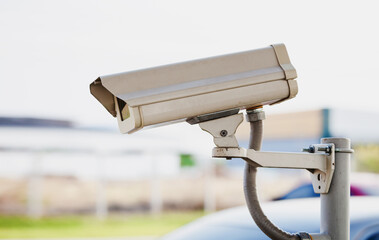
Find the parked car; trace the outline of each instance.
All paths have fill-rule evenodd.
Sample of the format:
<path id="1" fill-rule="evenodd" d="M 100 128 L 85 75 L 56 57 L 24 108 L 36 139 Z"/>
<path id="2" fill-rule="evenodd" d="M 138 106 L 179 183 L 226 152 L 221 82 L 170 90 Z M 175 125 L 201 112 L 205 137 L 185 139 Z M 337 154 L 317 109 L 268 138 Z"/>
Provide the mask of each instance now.
<path id="1" fill-rule="evenodd" d="M 252 219 L 246 206 L 243 206 L 221 211 L 201 218 L 187 225 L 180 228 L 161 238 L 161 240 L 229 240 L 264 240 L 269 239 L 256 225 Z M 288 232 L 297 232 L 302 231 L 312 233 L 318 233 L 320 228 L 320 202 L 319 198 L 306 198 L 302 199 L 295 199 L 262 203 L 262 207 L 269 218 L 278 226 Z M 351 240 L 379 240 L 379 197 L 366 197 L 352 197 L 350 202 L 351 210 Z"/>
<path id="2" fill-rule="evenodd" d="M 301 198 L 305 198 L 318 197 L 321 195 L 319 194 L 314 192 L 313 188 L 312 183 L 306 183 L 299 186 L 285 194 L 284 195 L 274 199 L 272 200 L 283 200 Z M 350 190 L 351 196 L 379 196 L 379 191 L 376 189 L 371 188 L 364 186 L 359 185 L 351 184 Z"/>

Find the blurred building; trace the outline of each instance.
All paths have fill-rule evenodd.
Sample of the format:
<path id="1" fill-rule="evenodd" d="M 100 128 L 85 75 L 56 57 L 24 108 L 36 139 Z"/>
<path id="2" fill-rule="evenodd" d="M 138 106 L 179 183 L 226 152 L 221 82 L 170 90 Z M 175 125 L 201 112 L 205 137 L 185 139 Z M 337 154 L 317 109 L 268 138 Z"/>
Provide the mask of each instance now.
<path id="1" fill-rule="evenodd" d="M 213 143 L 200 131 L 187 130 L 190 125 L 180 131 L 176 129 L 184 126 L 177 125 L 169 129 L 164 127 L 142 131 L 131 136 L 120 134 L 117 128 L 83 127 L 69 121 L 49 119 L 1 117 L 0 122 L 0 198 L 0 212 L 13 214 L 18 213 L 38 217 L 45 214 L 96 212 L 99 217 L 105 217 L 108 209 L 122 211 L 150 210 L 158 213 L 163 207 L 162 192 L 173 192 L 170 204 L 174 206 L 180 205 L 181 197 L 179 198 L 173 193 L 179 189 L 186 189 L 182 185 L 202 176 L 202 170 L 210 158 L 209 154 Z M 177 183 L 166 190 L 160 185 L 162 180 L 176 178 Z M 192 205 L 188 204 L 191 208 L 202 201 L 202 191 L 201 187 L 196 195 L 200 196 Z M 187 172 L 192 168 L 198 169 Z M 185 179 L 178 180 L 179 176 Z M 194 192 L 191 188 L 188 192 Z"/>
<path id="2" fill-rule="evenodd" d="M 379 113 L 342 110 L 336 109 L 320 109 L 316 110 L 272 115 L 267 115 L 264 124 L 263 150 L 269 151 L 301 151 L 302 147 L 306 147 L 311 144 L 320 142 L 320 138 L 327 137 L 346 137 L 352 139 L 352 145 L 374 143 L 379 144 L 379 128 L 377 125 L 379 121 Z M 240 141 L 241 145 L 247 146 L 250 132 L 248 123 L 244 122 L 239 128 L 237 132 L 237 137 Z"/>
<path id="3" fill-rule="evenodd" d="M 192 154 L 200 158 L 204 157 L 204 148 L 193 148 L 188 144 L 178 143 L 178 140 L 167 135 L 146 131 L 141 134 L 136 134 L 132 136 L 120 134 L 116 129 L 78 127 L 73 123 L 69 121 L 32 118 L 11 118 L 1 117 L 0 122 L 0 164 L 4 167 L 0 168 L 0 177 L 14 177 L 28 175 L 32 170 L 33 159 L 40 159 L 44 164 L 37 170 L 44 175 L 72 176 L 80 178 L 95 178 L 100 174 L 107 179 L 133 179 L 150 176 L 155 171 L 164 176 L 176 175 L 180 171 L 182 155 Z M 186 137 L 194 138 L 196 134 Z M 152 164 L 156 161 L 160 164 Z"/>
<path id="4" fill-rule="evenodd" d="M 230 161 L 211 159 L 211 151 L 214 146 L 211 136 L 196 125 L 192 126 L 186 123 L 140 131 L 132 135 L 121 135 L 116 128 L 83 127 L 69 121 L 32 118 L 17 118 L 1 117 L 0 123 L 0 213 L 28 213 L 32 216 L 69 212 L 95 212 L 100 217 L 106 216 L 107 210 L 124 211 L 149 210 L 156 213 L 164 209 L 203 209 L 210 210 L 244 204 L 244 198 L 241 184 L 244 161 L 240 159 Z M 263 151 L 275 151 L 298 152 L 303 148 L 319 142 L 321 137 L 347 137 L 352 139 L 353 147 L 358 150 L 354 156 L 361 163 L 356 169 L 366 171 L 379 172 L 379 129 L 376 125 L 379 121 L 379 114 L 329 109 L 322 109 L 310 111 L 272 115 L 267 115 L 264 124 Z M 284 193 L 302 181 L 306 181 L 310 175 L 304 170 L 260 169 L 258 177 L 264 187 L 260 188 L 262 199 L 270 199 Z M 250 131 L 248 122 L 243 122 L 236 133 L 241 147 L 247 147 Z"/>
<path id="5" fill-rule="evenodd" d="M 34 157 L 43 159 L 43 168 L 38 170 L 44 175 L 53 175 L 74 176 L 80 178 L 93 178 L 99 175 L 99 167 L 103 177 L 107 179 L 129 179 L 147 177 L 155 171 L 164 176 L 176 175 L 181 173 L 181 165 L 185 165 L 189 155 L 193 156 L 200 164 L 209 159 L 213 145 L 212 139 L 210 135 L 200 130 L 198 126 L 182 125 L 176 125 L 170 131 L 160 128 L 152 129 L 131 135 L 122 135 L 115 129 L 80 127 L 69 121 L 32 118 L 12 118 L 0 117 L 0 164 L 4 167 L 0 168 L 0 176 L 27 176 L 31 171 Z M 266 116 L 264 123 L 264 137 L 262 150 L 269 151 L 280 151 L 299 152 L 302 148 L 314 143 L 318 143 L 322 137 L 347 137 L 352 139 L 353 145 L 357 145 L 379 143 L 379 129 L 376 125 L 379 121 L 379 114 L 329 109 L 318 110 L 281 114 Z M 238 129 L 236 134 L 241 146 L 247 147 L 250 131 L 248 123 L 244 121 Z M 242 165 L 242 161 L 228 161 L 229 165 Z"/>

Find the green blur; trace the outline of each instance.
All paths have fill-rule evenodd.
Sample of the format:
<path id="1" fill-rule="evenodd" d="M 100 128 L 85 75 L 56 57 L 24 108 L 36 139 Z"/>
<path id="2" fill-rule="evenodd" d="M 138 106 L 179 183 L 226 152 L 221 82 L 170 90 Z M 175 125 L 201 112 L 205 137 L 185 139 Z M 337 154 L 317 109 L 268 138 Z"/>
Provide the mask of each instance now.
<path id="1" fill-rule="evenodd" d="M 0 238 L 80 238 L 103 237 L 160 236 L 165 234 L 204 215 L 204 212 L 182 212 L 180 213 L 164 213 L 158 216 L 146 215 L 111 216 L 105 220 L 99 220 L 93 217 L 83 216 L 68 216 L 52 217 L 37 219 L 32 219 L 24 217 L 10 216 L 0 216 Z"/>

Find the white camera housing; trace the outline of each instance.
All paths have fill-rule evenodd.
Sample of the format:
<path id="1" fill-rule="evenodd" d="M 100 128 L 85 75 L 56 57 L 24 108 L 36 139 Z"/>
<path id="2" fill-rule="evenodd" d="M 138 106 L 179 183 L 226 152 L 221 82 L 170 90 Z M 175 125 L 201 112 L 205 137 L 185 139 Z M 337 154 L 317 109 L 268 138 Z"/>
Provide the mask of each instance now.
<path id="1" fill-rule="evenodd" d="M 294 97 L 297 93 L 296 71 L 290 61 L 284 44 L 275 44 L 268 47 L 254 50 L 179 63 L 140 70 L 98 77 L 90 86 L 90 91 L 114 117 L 118 119 L 119 128 L 122 133 L 131 133 L 146 126 L 184 120 L 191 117 L 233 109 L 245 109 L 263 105 L 277 103 Z"/>

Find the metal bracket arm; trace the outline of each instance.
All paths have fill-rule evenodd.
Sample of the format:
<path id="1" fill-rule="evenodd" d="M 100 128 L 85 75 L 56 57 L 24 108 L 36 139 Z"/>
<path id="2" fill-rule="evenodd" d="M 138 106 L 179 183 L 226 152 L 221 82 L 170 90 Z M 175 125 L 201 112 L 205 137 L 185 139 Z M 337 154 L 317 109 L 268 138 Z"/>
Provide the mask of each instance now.
<path id="1" fill-rule="evenodd" d="M 313 188 L 316 193 L 328 193 L 335 167 L 334 146 L 333 144 L 316 144 L 311 146 L 315 149 L 314 153 L 292 153 L 270 152 L 266 152 L 256 151 L 252 149 L 248 149 L 236 147 L 217 147 L 213 149 L 212 155 L 216 158 L 241 158 L 256 167 L 279 168 L 306 169 L 311 172 Z M 328 152 L 324 151 L 328 148 Z"/>
<path id="2" fill-rule="evenodd" d="M 306 149 L 304 149 L 310 153 L 292 153 L 270 152 L 262 152 L 249 149 L 240 148 L 235 135 L 236 130 L 243 120 L 243 116 L 241 113 L 225 117 L 218 118 L 208 121 L 200 122 L 199 125 L 203 130 L 208 132 L 212 135 L 217 148 L 213 148 L 213 157 L 220 158 L 240 158 L 257 167 L 281 168 L 306 169 L 311 172 L 312 182 L 315 193 L 328 193 L 335 167 L 335 148 L 333 144 L 315 144 Z"/>

